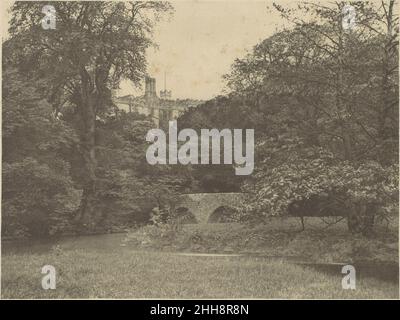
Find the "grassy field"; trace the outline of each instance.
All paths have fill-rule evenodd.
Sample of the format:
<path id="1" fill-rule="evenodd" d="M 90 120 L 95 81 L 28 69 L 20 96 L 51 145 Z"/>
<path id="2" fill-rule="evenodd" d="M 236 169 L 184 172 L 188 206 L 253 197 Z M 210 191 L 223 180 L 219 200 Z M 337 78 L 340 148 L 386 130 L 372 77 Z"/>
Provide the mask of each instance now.
<path id="1" fill-rule="evenodd" d="M 179 256 L 167 253 L 122 251 L 118 252 L 90 252 L 74 250 L 40 255 L 8 255 L 2 258 L 2 298 L 287 298 L 291 299 L 306 298 L 342 298 L 346 299 L 373 298 L 398 298 L 398 285 L 369 278 L 364 278 L 358 281 L 356 290 L 342 290 L 341 285 L 341 274 L 330 275 L 315 271 L 314 269 L 291 264 L 283 261 L 268 261 L 262 258 L 250 257 L 201 257 Z M 57 269 L 57 288 L 53 290 L 42 290 L 41 285 L 41 267 L 46 264 L 52 264 Z"/>
<path id="2" fill-rule="evenodd" d="M 266 225 L 250 226 L 236 224 L 188 225 L 176 229 L 148 227 L 121 234 L 68 238 L 32 245 L 4 245 L 2 256 L 2 298 L 286 298 L 290 299 L 307 298 L 341 298 L 348 299 L 371 298 L 398 298 L 398 282 L 394 279 L 384 280 L 368 274 L 357 274 L 356 290 L 343 290 L 341 286 L 342 275 L 339 268 L 329 272 L 310 266 L 296 264 L 289 258 L 294 257 L 298 260 L 314 262 L 348 262 L 369 260 L 377 262 L 398 261 L 398 240 L 396 226 L 383 227 L 374 237 L 367 239 L 349 235 L 342 224 L 325 230 L 318 220 L 308 220 L 306 232 L 296 232 L 300 226 L 297 220 L 290 219 L 286 221 L 276 221 Z M 42 290 L 41 285 L 41 267 L 50 264 L 57 269 L 57 290 Z M 248 253 L 243 256 L 183 256 L 180 252 Z M 384 272 L 378 268 L 376 272 Z"/>

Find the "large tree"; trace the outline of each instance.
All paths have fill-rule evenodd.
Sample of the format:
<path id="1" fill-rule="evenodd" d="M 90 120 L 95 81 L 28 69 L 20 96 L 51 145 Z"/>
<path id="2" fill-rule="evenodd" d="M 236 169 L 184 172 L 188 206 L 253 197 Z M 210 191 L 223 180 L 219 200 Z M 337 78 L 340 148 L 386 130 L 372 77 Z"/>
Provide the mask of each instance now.
<path id="1" fill-rule="evenodd" d="M 162 14 L 170 12 L 172 8 L 168 2 L 101 2 L 83 1 L 81 2 L 16 2 L 12 8 L 12 17 L 9 31 L 11 36 L 5 45 L 7 63 L 15 65 L 33 81 L 38 80 L 47 81 L 47 98 L 53 109 L 54 116 L 61 118 L 65 108 L 73 109 L 80 138 L 78 149 L 82 158 L 84 170 L 81 179 L 81 186 L 83 190 L 80 207 L 76 217 L 77 221 L 86 224 L 91 223 L 95 214 L 93 209 L 96 198 L 96 118 L 102 117 L 112 107 L 111 90 L 117 88 L 121 79 L 125 77 L 137 85 L 146 72 L 146 49 L 153 45 L 152 34 L 154 23 L 159 20 Z M 43 15 L 42 10 L 45 5 L 51 5 L 55 8 L 56 20 L 55 29 L 43 29 L 42 24 Z"/>
<path id="2" fill-rule="evenodd" d="M 352 2 L 357 14 L 354 28 L 343 28 L 345 2 L 326 4 L 303 2 L 290 9 L 275 5 L 282 17 L 291 23 L 291 27 L 276 33 L 255 46 L 253 51 L 244 58 L 236 60 L 231 73 L 225 76 L 233 95 L 241 97 L 243 101 L 254 109 L 251 113 L 259 115 L 255 123 L 258 130 L 256 146 L 256 167 L 254 176 L 248 182 L 247 188 L 253 188 L 255 196 L 250 207 L 265 214 L 284 214 L 291 202 L 326 194 L 334 195 L 346 200 L 344 212 L 352 217 L 365 213 L 370 203 L 370 215 L 377 212 L 376 203 L 393 211 L 397 204 L 396 189 L 398 150 L 398 40 L 397 16 L 395 12 L 395 1 L 390 0 L 380 3 Z"/>

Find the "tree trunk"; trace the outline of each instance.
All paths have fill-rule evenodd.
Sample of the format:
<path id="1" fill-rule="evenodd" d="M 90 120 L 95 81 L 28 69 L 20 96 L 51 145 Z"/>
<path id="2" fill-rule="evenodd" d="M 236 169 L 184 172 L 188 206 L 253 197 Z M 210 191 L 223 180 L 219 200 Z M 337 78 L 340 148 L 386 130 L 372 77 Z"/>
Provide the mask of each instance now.
<path id="1" fill-rule="evenodd" d="M 94 207 L 96 200 L 96 168 L 97 164 L 95 151 L 96 141 L 95 143 L 96 120 L 95 95 L 89 76 L 84 69 L 81 74 L 82 80 L 81 96 L 79 108 L 80 117 L 82 122 L 81 147 L 85 175 L 83 178 L 83 191 L 80 206 L 76 218 L 77 222 L 87 227 L 92 228 L 94 225 L 95 212 Z"/>
<path id="2" fill-rule="evenodd" d="M 80 221 L 84 224 L 89 224 L 93 222 L 94 214 L 93 210 L 96 190 L 96 169 L 97 163 L 95 155 L 95 117 L 93 117 L 89 113 L 88 116 L 85 120 L 83 137 L 82 146 L 82 153 L 86 175 L 84 179 L 85 181 L 84 183 L 80 209 Z M 93 109 L 92 107 L 87 109 Z"/>
<path id="3" fill-rule="evenodd" d="M 361 231 L 361 225 L 359 211 L 357 205 L 353 203 L 349 203 L 348 206 L 347 222 L 348 226 L 348 230 L 352 233 L 357 233 Z"/>
<path id="4" fill-rule="evenodd" d="M 352 160 L 352 149 L 351 133 L 349 129 L 349 125 L 347 122 L 347 112 L 346 99 L 343 98 L 344 92 L 344 88 L 345 84 L 343 74 L 344 76 L 343 62 L 344 42 L 343 35 L 342 22 L 339 16 L 338 24 L 339 30 L 338 50 L 337 55 L 337 63 L 338 71 L 337 69 L 336 88 L 336 110 L 340 128 L 341 134 L 343 138 L 343 154 L 345 160 Z"/>
<path id="5" fill-rule="evenodd" d="M 387 6 L 383 5 L 385 9 L 385 15 L 387 27 L 384 46 L 383 50 L 382 67 L 381 94 L 381 104 L 380 109 L 378 115 L 378 139 L 382 145 L 386 138 L 385 125 L 386 121 L 390 116 L 391 106 L 397 106 L 397 103 L 393 103 L 390 98 L 392 94 L 391 93 L 391 88 L 390 79 L 394 72 L 398 72 L 397 68 L 393 68 L 390 64 L 391 59 L 394 58 L 393 53 L 397 51 L 392 49 L 395 45 L 397 39 L 393 37 L 393 27 L 394 23 L 393 18 L 393 14 L 394 0 L 391 0 Z"/>
<path id="6" fill-rule="evenodd" d="M 351 204 L 349 207 L 349 211 L 347 219 L 348 223 L 348 228 L 351 233 L 361 233 L 365 236 L 369 236 L 372 235 L 375 221 L 375 215 L 378 209 L 378 205 L 371 203 L 366 203 L 362 201 L 355 204 Z"/>

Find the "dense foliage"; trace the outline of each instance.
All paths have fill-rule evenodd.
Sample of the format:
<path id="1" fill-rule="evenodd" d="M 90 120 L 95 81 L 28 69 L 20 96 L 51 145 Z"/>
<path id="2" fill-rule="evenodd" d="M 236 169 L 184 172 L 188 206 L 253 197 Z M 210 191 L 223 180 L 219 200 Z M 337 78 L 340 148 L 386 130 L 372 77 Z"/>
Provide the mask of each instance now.
<path id="1" fill-rule="evenodd" d="M 339 2 L 328 6 L 306 3 L 287 9 L 278 5 L 273 6 L 288 23 L 289 27 L 260 42 L 245 57 L 234 62 L 230 73 L 224 76 L 231 93 L 208 101 L 184 114 L 178 121 L 178 129 L 231 128 L 256 130 L 255 170 L 250 177 L 236 176 L 232 165 L 151 166 L 145 161 L 146 133 L 153 125 L 150 119 L 135 113 L 114 112 L 111 91 L 117 88 L 121 79 L 126 78 L 138 85 L 146 70 L 145 50 L 153 44 L 151 38 L 154 23 L 172 8 L 167 2 L 54 2 L 58 15 L 57 30 L 43 30 L 40 25 L 42 2 L 18 2 L 13 6 L 9 40 L 3 44 L 3 172 L 2 235 L 8 236 L 45 235 L 60 232 L 103 231 L 149 221 L 153 207 L 159 207 L 153 218 L 168 213 L 167 199 L 177 192 L 227 192 L 243 190 L 251 195 L 242 209 L 242 218 L 255 219 L 284 214 L 348 216 L 350 230 L 369 232 L 375 217 L 386 219 L 398 211 L 398 19 L 395 0 L 388 0 L 379 5 L 363 2 L 352 3 L 358 15 L 354 29 L 343 29 L 343 3 Z"/>
<path id="2" fill-rule="evenodd" d="M 362 2 L 352 3 L 357 13 L 357 23 L 353 29 L 344 29 L 342 8 L 345 4 L 340 2 L 328 6 L 306 3 L 287 8 L 277 5 L 273 6 L 289 24 L 288 28 L 280 31 L 256 45 L 243 59 L 237 59 L 232 66 L 232 71 L 224 77 L 231 92 L 228 97 L 218 98 L 204 105 L 184 116 L 185 123 L 213 124 L 217 128 L 255 128 L 256 154 L 255 172 L 242 186 L 242 190 L 253 195 L 244 207 L 243 215 L 252 218 L 293 213 L 296 202 L 300 209 L 302 202 L 324 202 L 323 206 L 312 206 L 315 212 L 297 212 L 306 215 L 340 215 L 349 217 L 349 228 L 354 231 L 366 231 L 359 219 L 372 221 L 377 216 L 385 218 L 398 211 L 398 19 L 395 1 L 384 1 L 379 5 Z M 327 206 L 323 199 L 331 199 Z"/>
<path id="3" fill-rule="evenodd" d="M 147 221 L 152 208 L 160 203 L 161 199 L 183 186 L 186 180 L 171 172 L 171 168 L 148 168 L 145 157 L 146 133 L 153 125 L 152 121 L 137 114 L 114 113 L 111 91 L 117 88 L 121 79 L 128 78 L 137 86 L 146 72 L 145 50 L 152 45 L 152 32 L 154 24 L 166 13 L 170 12 L 172 8 L 167 2 L 52 2 L 57 12 L 57 25 L 55 30 L 46 30 L 41 27 L 42 7 L 49 2 L 19 2 L 13 5 L 9 39 L 3 43 L 3 171 L 2 236 L 41 236 L 55 233 L 101 231 Z"/>
<path id="4" fill-rule="evenodd" d="M 397 17 L 394 10 L 394 1 L 390 1 L 379 8 L 363 3 L 355 3 L 358 24 L 353 30 L 345 31 L 341 23 L 341 11 L 343 4 L 330 8 L 317 5 L 300 6 L 298 10 L 309 14 L 309 21 L 301 21 L 292 18 L 292 12 L 276 5 L 282 16 L 295 23 L 293 30 L 281 32 L 257 45 L 252 53 L 243 61 L 237 61 L 232 75 L 227 77 L 230 85 L 237 88 L 246 85 L 247 90 L 253 85 L 243 81 L 241 74 L 248 76 L 248 68 L 254 68 L 254 77 L 258 82 L 262 104 L 274 105 L 280 108 L 268 116 L 276 120 L 282 129 L 275 131 L 275 137 L 268 134 L 257 144 L 261 162 L 257 169 L 254 186 L 256 205 L 272 214 L 282 214 L 293 200 L 309 199 L 314 195 L 328 194 L 343 200 L 342 215 L 349 215 L 349 228 L 356 231 L 357 222 L 354 226 L 351 221 L 362 216 L 384 215 L 397 212 L 398 202 L 398 38 Z"/>
<path id="5" fill-rule="evenodd" d="M 70 172 L 69 154 L 74 152 L 74 146 L 78 139 L 71 127 L 60 121 L 56 121 L 52 115 L 51 105 L 47 102 L 40 83 L 34 84 L 14 68 L 3 65 L 3 77 L 8 80 L 3 82 L 3 98 L 2 102 L 3 126 L 2 136 L 3 148 L 2 179 L 2 233 L 6 236 L 42 235 L 54 232 L 64 224 L 72 215 L 79 205 L 80 191 L 74 186 Z"/>

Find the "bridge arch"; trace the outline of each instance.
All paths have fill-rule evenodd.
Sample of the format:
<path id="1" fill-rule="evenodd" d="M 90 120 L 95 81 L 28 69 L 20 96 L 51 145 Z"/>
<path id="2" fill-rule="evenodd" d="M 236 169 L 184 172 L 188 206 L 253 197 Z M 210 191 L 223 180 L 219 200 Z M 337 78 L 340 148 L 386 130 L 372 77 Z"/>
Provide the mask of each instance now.
<path id="1" fill-rule="evenodd" d="M 174 210 L 174 215 L 180 222 L 185 224 L 194 223 L 198 223 L 198 222 L 195 216 L 192 211 L 188 208 L 184 206 L 180 206 Z"/>
<path id="2" fill-rule="evenodd" d="M 234 217 L 234 214 L 238 211 L 234 207 L 226 205 L 222 205 L 215 209 L 210 215 L 207 222 L 209 223 L 213 223 L 228 222 L 232 221 Z"/>
<path id="3" fill-rule="evenodd" d="M 191 212 L 192 212 L 198 223 L 208 223 L 211 215 L 220 207 L 233 208 L 241 205 L 244 201 L 247 195 L 248 194 L 242 193 L 196 193 L 194 194 L 183 194 L 178 196 L 174 199 L 172 204 L 174 208 L 187 208 Z"/>

